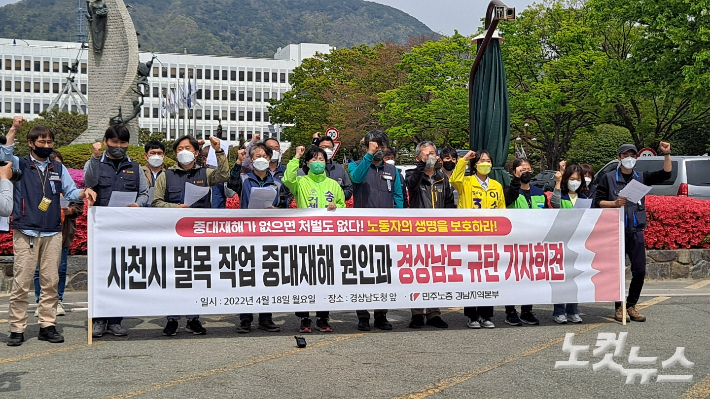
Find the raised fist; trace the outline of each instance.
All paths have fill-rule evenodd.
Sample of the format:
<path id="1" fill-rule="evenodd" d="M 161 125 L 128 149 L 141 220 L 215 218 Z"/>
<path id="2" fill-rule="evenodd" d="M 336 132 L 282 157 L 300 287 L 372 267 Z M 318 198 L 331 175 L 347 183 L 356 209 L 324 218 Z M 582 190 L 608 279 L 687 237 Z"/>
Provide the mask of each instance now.
<path id="1" fill-rule="evenodd" d="M 103 143 L 101 142 L 94 142 L 92 146 L 92 155 L 94 158 L 98 158 L 101 156 L 102 152 Z"/>
<path id="2" fill-rule="evenodd" d="M 238 150 L 238 158 L 237 162 L 238 164 L 242 164 L 246 156 L 246 149 L 242 149 Z"/>
<path id="3" fill-rule="evenodd" d="M 559 162 L 559 167 L 561 172 L 564 172 L 566 168 L 566 164 L 567 165 L 565 160 L 563 160 Z"/>
<path id="4" fill-rule="evenodd" d="M 471 150 L 463 157 L 464 160 L 469 161 L 475 158 L 476 156 L 476 152 Z"/>
<path id="5" fill-rule="evenodd" d="M 555 180 L 558 184 L 559 183 L 561 182 L 563 173 L 561 171 L 557 171 L 555 174 Z"/>
<path id="6" fill-rule="evenodd" d="M 305 152 L 305 147 L 303 146 L 299 146 L 296 148 L 295 157 L 295 158 L 300 159 L 300 158 Z"/>
<path id="7" fill-rule="evenodd" d="M 368 153 L 371 153 L 369 154 L 374 155 L 379 149 L 379 145 L 377 142 L 371 141 L 370 141 L 368 145 Z"/>
<path id="8" fill-rule="evenodd" d="M 219 152 L 221 149 L 221 143 L 219 139 L 215 137 L 211 136 L 209 139 L 212 147 L 216 152 Z"/>
<path id="9" fill-rule="evenodd" d="M 671 146 L 670 143 L 661 141 L 659 145 L 659 149 L 662 153 L 666 154 L 670 154 L 671 150 Z"/>
<path id="10" fill-rule="evenodd" d="M 24 122 L 26 122 L 26 121 L 23 116 L 18 115 L 13 117 L 13 122 L 11 128 L 12 129 L 19 130 Z"/>

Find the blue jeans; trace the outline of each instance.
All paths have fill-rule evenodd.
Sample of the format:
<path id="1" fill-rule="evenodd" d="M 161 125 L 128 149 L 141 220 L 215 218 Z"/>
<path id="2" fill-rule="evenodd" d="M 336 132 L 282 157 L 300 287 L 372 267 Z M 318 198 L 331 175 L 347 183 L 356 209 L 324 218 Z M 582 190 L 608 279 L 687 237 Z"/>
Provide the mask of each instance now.
<path id="1" fill-rule="evenodd" d="M 62 248 L 61 257 L 58 272 L 59 277 L 58 286 L 58 300 L 61 301 L 63 300 L 63 294 L 65 290 L 66 283 L 67 265 L 67 261 L 69 250 L 69 248 Z M 39 302 L 40 293 L 41 291 L 39 279 L 39 268 L 37 267 L 34 274 L 34 286 L 35 290 L 36 302 Z"/>
<path id="2" fill-rule="evenodd" d="M 567 314 L 569 315 L 578 314 L 578 304 L 576 303 L 568 303 L 566 304 L 555 304 L 554 306 L 553 317 Z"/>

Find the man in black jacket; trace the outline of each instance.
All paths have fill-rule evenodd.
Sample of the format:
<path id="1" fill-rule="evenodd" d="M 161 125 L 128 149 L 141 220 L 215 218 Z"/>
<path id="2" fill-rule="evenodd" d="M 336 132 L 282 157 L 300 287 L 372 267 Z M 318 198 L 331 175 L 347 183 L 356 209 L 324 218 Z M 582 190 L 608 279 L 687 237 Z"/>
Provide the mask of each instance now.
<path id="1" fill-rule="evenodd" d="M 446 175 L 440 170 L 435 169 L 438 160 L 435 144 L 429 141 L 425 141 L 418 144 L 415 151 L 417 163 L 415 169 L 408 170 L 405 179 L 405 184 L 409 193 L 409 208 L 435 209 L 440 208 L 455 208 L 453 190 Z M 412 309 L 412 318 L 408 328 L 421 329 L 425 324 L 439 328 L 448 328 L 448 324 L 441 319 L 439 308 L 428 308 L 426 312 L 426 324 L 424 320 L 425 309 Z"/>

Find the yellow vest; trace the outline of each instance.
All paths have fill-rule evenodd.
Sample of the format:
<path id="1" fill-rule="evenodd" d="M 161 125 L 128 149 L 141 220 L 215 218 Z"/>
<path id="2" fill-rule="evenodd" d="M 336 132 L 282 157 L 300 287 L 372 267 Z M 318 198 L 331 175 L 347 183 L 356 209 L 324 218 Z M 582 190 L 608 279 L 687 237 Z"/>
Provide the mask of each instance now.
<path id="1" fill-rule="evenodd" d="M 492 179 L 488 178 L 488 186 L 486 190 L 481 187 L 476 176 L 465 176 L 465 170 L 468 162 L 462 158 L 459 159 L 449 180 L 452 185 L 459 193 L 458 208 L 469 209 L 506 209 L 502 185 L 498 182 Z"/>

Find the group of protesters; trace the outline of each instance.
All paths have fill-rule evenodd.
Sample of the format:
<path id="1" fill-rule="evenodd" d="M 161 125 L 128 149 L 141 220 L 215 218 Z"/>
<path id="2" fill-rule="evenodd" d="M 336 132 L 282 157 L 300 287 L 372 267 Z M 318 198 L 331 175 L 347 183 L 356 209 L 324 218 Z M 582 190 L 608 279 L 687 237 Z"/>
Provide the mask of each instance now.
<path id="1" fill-rule="evenodd" d="M 395 155 L 386 132 L 376 130 L 366 133 L 362 141 L 366 152 L 362 159 L 344 166 L 333 161 L 334 141 L 316 132 L 310 147 L 296 146 L 294 157 L 284 166 L 281 161 L 281 143 L 272 137 L 262 141 L 257 134 L 238 154 L 237 162 L 230 168 L 227 157 L 219 139 L 211 137 L 208 144 L 189 135 L 178 138 L 173 144 L 178 164 L 167 169 L 164 164 L 165 148 L 163 142 L 151 141 L 144 145 L 146 166 L 127 156 L 130 134 L 126 127 L 119 125 L 107 128 L 102 142 L 94 143 L 91 156 L 84 166 L 86 190 L 79 190 L 62 163 L 62 157 L 54 148 L 55 134 L 44 126 L 34 126 L 27 135 L 29 154 L 21 158 L 14 155 L 14 136 L 25 120 L 19 115 L 7 135 L 7 144 L 0 147 L 0 159 L 10 162 L 23 173 L 19 180 L 12 182 L 10 165 L 0 167 L 0 212 L 12 213 L 14 254 L 14 276 L 9 310 L 10 336 L 7 346 L 20 346 L 23 342 L 28 320 L 28 298 L 33 280 L 40 328 L 38 339 L 54 343 L 64 342 L 64 338 L 56 329 L 56 317 L 65 313 L 62 300 L 66 277 L 66 260 L 84 198 L 92 206 L 108 206 L 113 192 L 136 192 L 136 200 L 131 207 L 192 208 L 224 208 L 228 197 L 239 195 L 241 209 L 248 209 L 254 187 L 275 190 L 274 200 L 266 208 L 288 208 L 293 200 L 298 208 L 325 208 L 330 211 L 345 207 L 345 202 L 353 198 L 354 208 L 475 209 L 525 209 L 572 208 L 579 199 L 592 199 L 592 207 L 624 209 L 626 252 L 631 260 L 632 279 L 626 304 L 630 320 L 646 321 L 636 308 L 645 275 L 645 255 L 643 233 L 646 218 L 643 200 L 633 204 L 618 196 L 621 189 L 633 179 L 645 184 L 658 183 L 671 177 L 670 144 L 661 142 L 660 149 L 666 156 L 663 171 L 638 173 L 634 169 L 637 150 L 632 144 L 619 147 L 619 168 L 601 177 L 593 184 L 594 171 L 587 165 L 561 165 L 553 192 L 546 193 L 531 184 L 533 173 L 531 162 L 523 158 L 516 158 L 510 171 L 513 180 L 507 187 L 489 177 L 494 161 L 486 150 L 470 151 L 460 158 L 455 148 L 437 149 L 433 142 L 425 141 L 415 146 L 416 164 L 403 179 L 394 164 Z M 410 328 L 448 328 L 439 308 L 411 309 Z M 494 328 L 492 307 L 465 307 L 469 329 Z M 523 305 L 519 315 L 515 306 L 505 306 L 505 323 L 516 326 L 541 324 L 530 305 Z M 95 338 L 107 333 L 119 336 L 128 335 L 121 318 L 93 319 L 92 332 Z M 576 303 L 554 304 L 553 321 L 562 324 L 583 322 Z M 192 204 L 185 204 L 185 183 L 211 188 L 209 193 Z M 206 333 L 198 315 L 186 315 L 185 331 L 197 335 Z M 269 313 L 259 313 L 257 328 L 271 332 L 281 331 Z M 386 309 L 375 309 L 373 327 L 391 331 Z M 328 311 L 317 311 L 315 328 L 322 332 L 332 332 Z M 162 334 L 169 336 L 177 335 L 181 315 L 170 315 Z M 301 333 L 310 333 L 314 329 L 308 312 L 297 312 Z M 241 313 L 237 333 L 251 332 L 254 315 Z M 358 330 L 370 331 L 370 312 L 358 309 Z M 622 321 L 621 303 L 616 303 L 615 320 Z M 10 209 L 3 205 L 9 196 Z"/>

